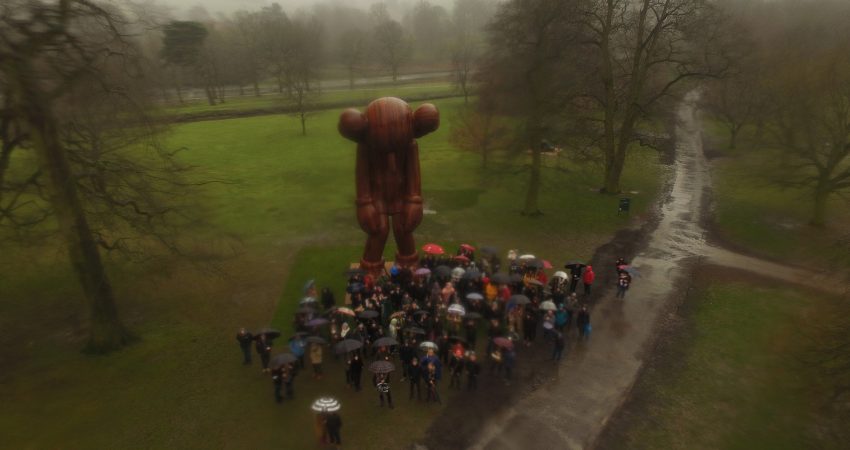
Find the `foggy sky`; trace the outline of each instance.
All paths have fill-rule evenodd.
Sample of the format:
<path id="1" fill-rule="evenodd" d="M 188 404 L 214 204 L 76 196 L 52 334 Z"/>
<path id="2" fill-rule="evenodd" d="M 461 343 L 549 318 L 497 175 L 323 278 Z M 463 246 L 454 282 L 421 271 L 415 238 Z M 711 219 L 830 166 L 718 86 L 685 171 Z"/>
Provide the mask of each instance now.
<path id="1" fill-rule="evenodd" d="M 224 13 L 228 14 L 240 10 L 256 10 L 274 3 L 279 3 L 285 11 L 292 12 L 302 9 L 308 9 L 316 3 L 338 3 L 367 10 L 374 2 L 379 4 L 380 0 L 153 0 L 148 2 L 171 7 L 175 16 L 182 16 L 195 6 L 201 6 L 213 16 L 219 13 Z M 389 9 L 397 11 L 406 9 L 416 4 L 420 0 L 386 0 Z M 429 0 L 429 3 L 442 6 L 451 11 L 454 0 Z"/>

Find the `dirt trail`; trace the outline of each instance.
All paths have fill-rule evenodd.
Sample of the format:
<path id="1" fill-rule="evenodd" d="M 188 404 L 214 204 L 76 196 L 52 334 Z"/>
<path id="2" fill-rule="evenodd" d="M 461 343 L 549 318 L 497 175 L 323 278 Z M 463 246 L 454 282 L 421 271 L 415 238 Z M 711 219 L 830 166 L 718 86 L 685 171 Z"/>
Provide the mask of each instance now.
<path id="1" fill-rule="evenodd" d="M 591 447 L 608 420 L 626 398 L 655 339 L 659 324 L 689 278 L 694 261 L 729 267 L 823 289 L 823 276 L 803 269 L 790 267 L 741 255 L 708 244 L 702 218 L 707 207 L 704 203 L 710 188 L 709 166 L 704 156 L 697 107 L 698 93 L 692 91 L 679 106 L 673 179 L 669 196 L 661 201 L 657 228 L 651 233 L 644 249 L 631 262 L 640 273 L 623 301 L 615 298 L 610 291 L 599 300 L 593 311 L 593 336 L 587 343 L 573 344 L 568 356 L 557 369 L 560 376 L 508 407 L 482 427 L 471 449 L 578 449 Z M 602 264 L 596 272 L 613 269 Z"/>

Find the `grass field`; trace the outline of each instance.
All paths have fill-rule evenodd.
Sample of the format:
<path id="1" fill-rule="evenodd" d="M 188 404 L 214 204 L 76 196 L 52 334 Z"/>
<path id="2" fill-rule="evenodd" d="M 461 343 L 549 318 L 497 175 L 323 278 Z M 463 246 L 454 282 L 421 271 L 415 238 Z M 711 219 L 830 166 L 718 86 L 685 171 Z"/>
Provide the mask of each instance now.
<path id="1" fill-rule="evenodd" d="M 688 297 L 685 316 L 689 329 L 655 352 L 656 360 L 648 366 L 635 388 L 635 398 L 625 406 L 629 418 L 623 423 L 615 423 L 617 438 L 608 444 L 613 448 L 658 449 L 773 449 L 832 448 L 838 443 L 825 438 L 820 414 L 829 389 L 804 362 L 810 355 L 812 326 L 826 319 L 821 312 L 830 299 L 814 297 L 805 293 L 776 287 L 759 287 L 743 282 L 711 281 Z"/>
<path id="2" fill-rule="evenodd" d="M 309 448 L 313 441 L 308 403 L 321 393 L 337 394 L 343 403 L 344 435 L 348 448 L 397 448 L 421 435 L 439 408 L 408 404 L 400 394 L 395 412 L 377 411 L 371 388 L 357 395 L 345 389 L 340 367 L 330 366 L 328 379 L 318 382 L 303 374 L 296 381 L 296 402 L 279 406 L 272 402 L 271 382 L 254 367 L 242 368 L 233 335 L 239 326 L 262 327 L 272 323 L 286 329 L 304 281 L 311 277 L 341 293 L 341 272 L 358 259 L 364 237 L 355 222 L 353 208 L 354 145 L 336 133 L 337 110 L 319 112 L 309 119 L 307 136 L 302 138 L 297 120 L 281 115 L 191 123 L 173 128 L 168 142 L 186 149 L 182 158 L 196 166 L 197 179 L 227 179 L 227 184 L 210 185 L 197 201 L 206 221 L 203 228 L 185 230 L 195 240 L 224 247 L 238 241 L 215 273 L 199 270 L 178 259 L 131 265 L 107 258 L 123 320 L 140 339 L 135 345 L 110 356 L 89 357 L 79 354 L 85 334 L 85 312 L 78 287 L 61 250 L 45 244 L 39 251 L 4 246 L 0 269 L 0 397 L 7 406 L 0 415 L 3 448 Z M 418 242 L 468 242 L 535 251 L 556 263 L 566 258 L 585 257 L 631 219 L 616 214 L 617 198 L 595 194 L 601 170 L 593 165 L 578 166 L 565 160 L 547 161 L 540 204 L 546 216 L 532 219 L 519 216 L 528 172 L 517 171 L 525 159 L 497 159 L 489 172 L 480 170 L 478 156 L 454 150 L 447 140 L 451 121 L 463 99 L 436 100 L 442 114 L 442 129 L 420 140 L 424 196 L 436 215 L 427 215 L 417 234 Z M 623 184 L 633 195 L 633 216 L 642 216 L 658 191 L 662 172 L 656 153 L 637 149 L 630 158 Z M 376 92 L 362 92 L 363 102 Z"/>
<path id="3" fill-rule="evenodd" d="M 848 238 L 850 219 L 850 202 L 837 196 L 831 199 L 827 226 L 823 228 L 808 226 L 812 202 L 809 192 L 797 189 L 783 189 L 776 181 L 779 177 L 771 169 L 778 156 L 768 151 L 757 149 L 752 140 L 744 136 L 737 150 L 727 150 L 724 145 L 718 145 L 720 158 L 712 160 L 712 174 L 716 207 L 715 214 L 716 229 L 721 239 L 738 247 L 769 257 L 797 264 L 824 268 L 837 267 L 850 268 L 850 247 L 838 243 Z M 726 137 L 717 126 L 709 126 L 708 131 L 714 139 L 725 144 Z"/>

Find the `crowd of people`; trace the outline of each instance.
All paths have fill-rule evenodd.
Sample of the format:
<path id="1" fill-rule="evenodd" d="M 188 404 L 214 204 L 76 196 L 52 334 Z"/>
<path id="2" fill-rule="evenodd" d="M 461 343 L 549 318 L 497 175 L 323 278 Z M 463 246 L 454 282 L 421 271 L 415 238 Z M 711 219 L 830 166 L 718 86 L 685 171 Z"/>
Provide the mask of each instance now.
<path id="1" fill-rule="evenodd" d="M 511 250 L 503 266 L 494 249 L 461 245 L 455 255 L 447 255 L 437 244 L 423 246 L 425 254 L 415 271 L 392 266 L 377 278 L 357 268 L 349 270 L 344 305 L 338 305 L 332 290 L 323 288 L 320 295 L 312 281 L 304 286 L 305 295 L 294 315 L 295 334 L 288 340 L 288 352 L 271 357 L 273 342 L 281 333 L 271 329 L 259 330 L 255 335 L 242 328 L 237 336 L 245 364 L 250 364 L 252 345 L 260 358 L 263 371 L 271 374 L 277 403 L 294 396 L 294 377 L 306 367 L 305 359 L 309 358 L 313 378 L 322 380 L 325 348 L 345 365 L 344 381 L 351 390 L 362 391 L 364 367 L 372 373 L 371 383 L 377 394 L 378 406 L 394 409 L 392 377 L 405 384 L 409 400 L 441 403 L 440 386 L 444 376 L 449 379 L 448 389 L 476 390 L 481 373 L 499 377 L 510 385 L 517 362 L 516 346 L 532 346 L 541 332 L 543 341 L 552 346 L 551 360 L 560 361 L 572 335 L 577 342 L 589 339 L 592 329 L 588 306 L 596 276 L 592 266 L 581 261 L 571 261 L 550 277 L 545 272 L 553 266 L 547 261 Z M 624 298 L 632 280 L 633 269 L 621 257 L 614 265 L 617 272 L 617 298 Z M 341 420 L 336 413 L 320 415 L 324 428 L 321 439 L 338 445 Z"/>

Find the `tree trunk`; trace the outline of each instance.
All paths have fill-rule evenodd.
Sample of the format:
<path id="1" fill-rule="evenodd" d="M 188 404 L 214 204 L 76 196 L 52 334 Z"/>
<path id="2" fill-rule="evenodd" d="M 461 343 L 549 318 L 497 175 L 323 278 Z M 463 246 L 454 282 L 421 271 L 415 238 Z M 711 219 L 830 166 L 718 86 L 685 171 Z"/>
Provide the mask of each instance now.
<path id="1" fill-rule="evenodd" d="M 101 260 L 98 247 L 90 228 L 77 191 L 75 180 L 59 137 L 56 121 L 51 110 L 34 84 L 36 77 L 31 76 L 25 63 L 18 62 L 18 71 L 9 80 L 17 85 L 19 113 L 26 123 L 41 168 L 47 176 L 50 202 L 55 211 L 59 228 L 68 247 L 70 260 L 81 284 L 90 308 L 90 327 L 87 351 L 101 353 L 120 348 L 129 342 L 129 335 L 119 320 L 112 289 Z"/>
<path id="2" fill-rule="evenodd" d="M 529 183 L 527 189 L 525 205 L 521 215 L 530 216 L 536 216 L 543 215 L 538 206 L 538 202 L 540 183 L 541 154 L 538 142 L 537 145 L 532 144 L 532 164 L 530 174 Z"/>
<path id="3" fill-rule="evenodd" d="M 281 75 L 278 75 L 276 76 L 278 88 L 278 92 L 282 94 L 284 90 L 284 84 L 283 79 Z"/>
<path id="4" fill-rule="evenodd" d="M 216 105 L 216 99 L 214 91 L 214 88 L 213 88 L 209 86 L 205 86 L 205 91 L 208 101 L 209 105 L 214 106 Z"/>
<path id="5" fill-rule="evenodd" d="M 254 96 L 258 97 L 260 96 L 260 92 L 259 88 L 258 81 L 255 80 L 253 83 Z"/>
<path id="6" fill-rule="evenodd" d="M 620 184 L 620 180 L 624 166 L 625 160 L 625 149 L 617 148 L 611 158 L 606 158 L 605 164 L 604 185 L 602 191 L 603 193 L 614 194 L 619 194 L 621 191 Z"/>
<path id="7" fill-rule="evenodd" d="M 353 68 L 349 68 L 348 72 L 349 84 L 349 89 L 352 90 L 354 89 L 354 72 Z"/>
<path id="8" fill-rule="evenodd" d="M 734 126 L 730 127 L 730 135 L 729 148 L 733 150 L 736 149 L 737 137 L 740 131 L 741 127 L 739 126 Z"/>
<path id="9" fill-rule="evenodd" d="M 302 136 L 306 136 L 306 113 L 302 111 L 300 115 L 300 119 L 302 131 Z"/>
<path id="10" fill-rule="evenodd" d="M 818 187 L 815 191 L 814 196 L 813 213 L 810 221 L 810 225 L 818 227 L 823 227 L 827 221 L 825 221 L 826 215 L 827 203 L 829 196 L 828 190 Z"/>

